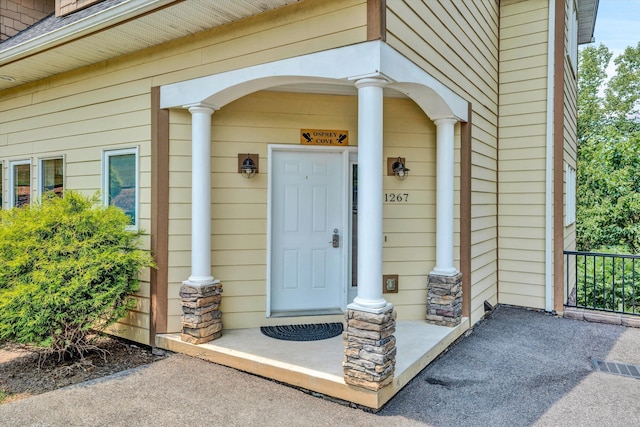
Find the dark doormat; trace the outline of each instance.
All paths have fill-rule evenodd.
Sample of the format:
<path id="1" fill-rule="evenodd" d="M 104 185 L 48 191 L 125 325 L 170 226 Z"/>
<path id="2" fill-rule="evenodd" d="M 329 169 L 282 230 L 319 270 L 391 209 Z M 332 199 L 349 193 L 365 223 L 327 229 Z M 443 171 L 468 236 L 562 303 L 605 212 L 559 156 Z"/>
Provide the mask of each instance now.
<path id="1" fill-rule="evenodd" d="M 260 328 L 261 332 L 266 336 L 277 339 L 291 341 L 311 341 L 327 339 L 340 335 L 343 331 L 343 324 L 339 322 L 333 323 L 312 324 L 292 325 L 268 326 Z"/>

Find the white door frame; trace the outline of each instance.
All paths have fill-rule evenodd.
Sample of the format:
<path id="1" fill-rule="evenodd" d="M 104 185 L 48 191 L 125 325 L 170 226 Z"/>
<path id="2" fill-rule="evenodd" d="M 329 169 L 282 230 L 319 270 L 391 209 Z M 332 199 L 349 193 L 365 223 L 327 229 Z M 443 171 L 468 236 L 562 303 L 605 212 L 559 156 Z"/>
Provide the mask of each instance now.
<path id="1" fill-rule="evenodd" d="M 337 152 L 342 154 L 343 186 L 342 195 L 344 202 L 343 206 L 341 230 L 343 230 L 341 241 L 344 251 L 344 255 L 342 260 L 340 292 L 341 296 L 340 308 L 345 311 L 347 306 L 348 290 L 351 282 L 347 280 L 350 273 L 349 263 L 350 259 L 349 255 L 351 246 L 351 240 L 346 236 L 350 236 L 351 230 L 349 224 L 351 187 L 350 174 L 349 170 L 350 166 L 349 154 L 357 151 L 357 147 L 323 146 L 311 146 L 287 144 L 272 144 L 268 146 L 268 184 L 267 207 L 267 231 L 266 302 L 266 317 L 271 317 L 271 273 L 272 223 L 272 180 L 273 174 L 271 170 L 272 162 L 272 155 L 274 151 L 299 152 Z"/>

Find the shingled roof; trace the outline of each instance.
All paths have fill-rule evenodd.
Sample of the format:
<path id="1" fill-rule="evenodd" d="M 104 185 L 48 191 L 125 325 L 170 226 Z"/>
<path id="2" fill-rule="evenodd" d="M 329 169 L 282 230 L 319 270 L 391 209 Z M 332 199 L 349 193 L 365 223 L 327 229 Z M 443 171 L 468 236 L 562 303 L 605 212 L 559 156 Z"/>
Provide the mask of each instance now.
<path id="1" fill-rule="evenodd" d="M 75 23 L 104 10 L 124 2 L 125 0 L 104 0 L 88 7 L 77 11 L 68 15 L 60 17 L 56 17 L 53 13 L 49 15 L 22 31 L 0 43 L 0 52 L 56 30 Z"/>

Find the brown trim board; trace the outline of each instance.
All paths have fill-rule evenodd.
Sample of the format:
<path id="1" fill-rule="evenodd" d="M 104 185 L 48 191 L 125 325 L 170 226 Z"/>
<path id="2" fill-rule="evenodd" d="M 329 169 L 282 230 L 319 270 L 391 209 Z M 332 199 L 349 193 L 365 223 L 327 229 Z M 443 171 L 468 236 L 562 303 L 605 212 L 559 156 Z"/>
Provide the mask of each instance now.
<path id="1" fill-rule="evenodd" d="M 460 270 L 462 274 L 462 316 L 470 318 L 471 312 L 471 184 L 472 122 L 472 106 L 470 102 L 468 105 L 468 117 L 467 122 L 461 122 L 461 145 L 460 162 L 461 166 L 460 187 Z"/>
<path id="2" fill-rule="evenodd" d="M 149 344 L 155 347 L 155 334 L 167 332 L 168 286 L 168 240 L 169 182 L 169 110 L 160 108 L 160 87 L 151 87 L 151 94 L 151 247 L 157 268 L 151 269 L 150 282 L 150 309 Z"/>
<path id="3" fill-rule="evenodd" d="M 386 0 L 367 0 L 367 41 L 378 40 L 386 41 Z"/>
<path id="4" fill-rule="evenodd" d="M 564 196 L 563 174 L 564 152 L 564 86 L 565 38 L 565 0 L 557 0 L 555 4 L 554 69 L 554 86 L 553 115 L 554 119 L 553 128 L 553 259 L 554 263 L 553 270 L 553 283 L 554 311 L 563 311 L 564 301 L 564 223 L 563 212 Z"/>

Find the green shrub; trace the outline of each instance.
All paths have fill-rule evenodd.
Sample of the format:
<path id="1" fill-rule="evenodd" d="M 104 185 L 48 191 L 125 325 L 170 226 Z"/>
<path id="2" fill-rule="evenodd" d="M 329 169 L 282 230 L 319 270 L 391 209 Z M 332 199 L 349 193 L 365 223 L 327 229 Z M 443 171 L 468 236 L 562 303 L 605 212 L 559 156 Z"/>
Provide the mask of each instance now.
<path id="1" fill-rule="evenodd" d="M 138 274 L 141 269 L 152 265 L 151 255 L 137 246 L 141 232 L 125 230 L 131 219 L 121 210 L 112 206 L 107 207 L 99 206 L 97 197 L 90 198 L 66 190 L 63 198 L 45 196 L 40 204 L 0 212 L 0 342 L 8 340 L 45 347 L 59 356 L 82 356 L 92 347 L 90 338 L 126 315 L 135 303 L 130 294 L 138 290 Z"/>

